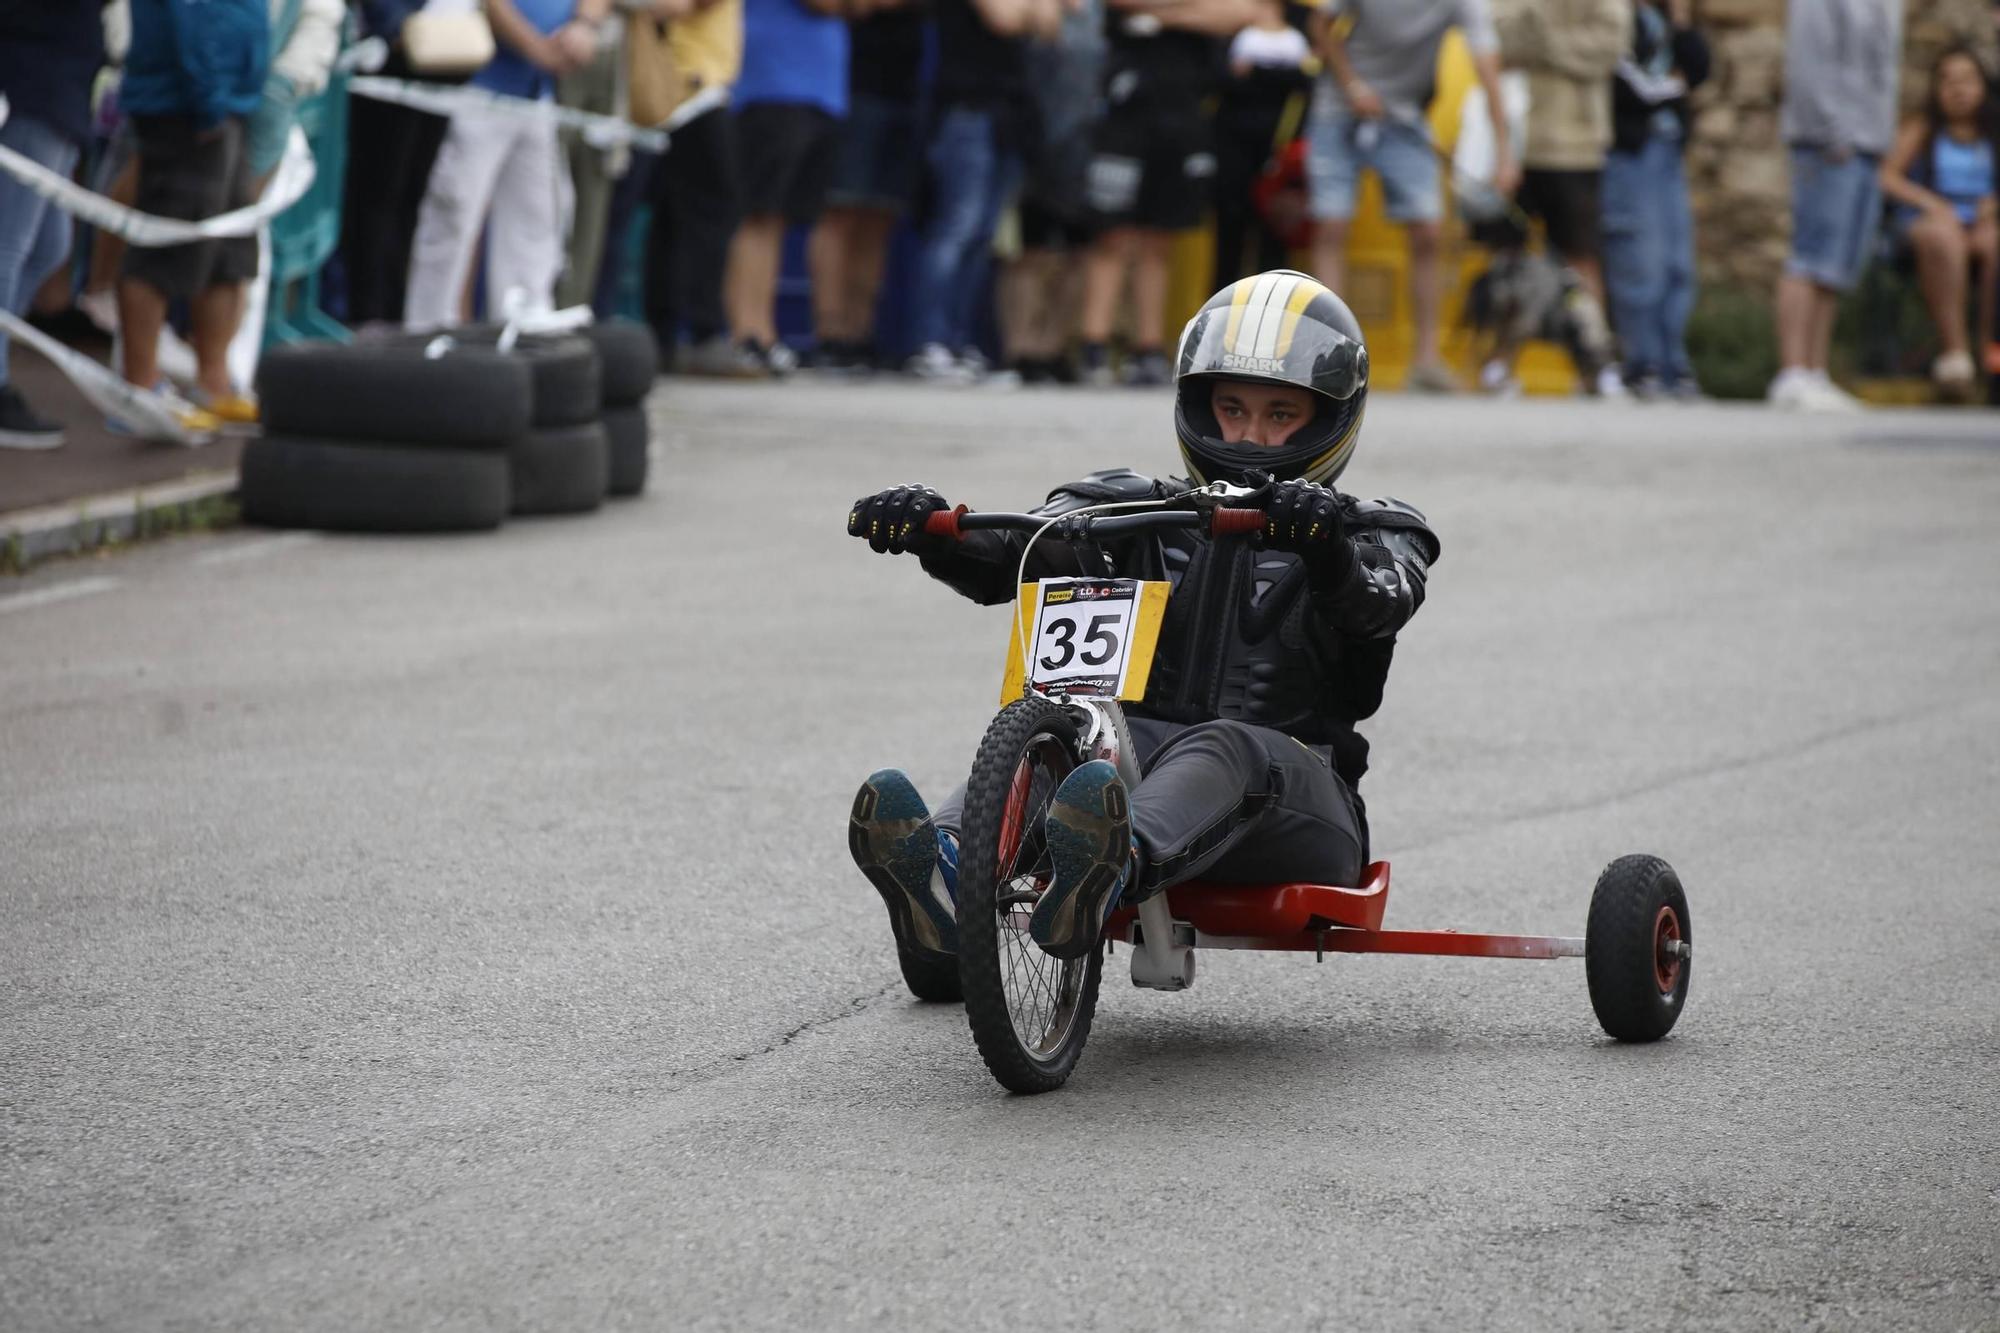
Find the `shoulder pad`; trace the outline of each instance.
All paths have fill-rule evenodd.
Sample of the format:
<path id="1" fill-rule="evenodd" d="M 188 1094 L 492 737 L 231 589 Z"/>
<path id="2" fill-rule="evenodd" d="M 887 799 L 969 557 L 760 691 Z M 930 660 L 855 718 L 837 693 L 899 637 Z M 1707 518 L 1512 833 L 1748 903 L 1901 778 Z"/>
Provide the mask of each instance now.
<path id="1" fill-rule="evenodd" d="M 1160 485 L 1157 480 L 1127 468 L 1116 468 L 1094 472 L 1081 479 L 1064 484 L 1050 493 L 1049 500 L 1052 504 L 1071 497 L 1091 503 L 1153 499 L 1160 495 Z"/>
<path id="2" fill-rule="evenodd" d="M 1349 525 L 1357 529 L 1368 529 L 1397 534 L 1416 545 L 1422 552 L 1426 564 L 1435 563 L 1441 551 L 1441 543 L 1431 528 L 1425 515 L 1413 505 L 1393 498 L 1356 501 L 1348 516 Z"/>

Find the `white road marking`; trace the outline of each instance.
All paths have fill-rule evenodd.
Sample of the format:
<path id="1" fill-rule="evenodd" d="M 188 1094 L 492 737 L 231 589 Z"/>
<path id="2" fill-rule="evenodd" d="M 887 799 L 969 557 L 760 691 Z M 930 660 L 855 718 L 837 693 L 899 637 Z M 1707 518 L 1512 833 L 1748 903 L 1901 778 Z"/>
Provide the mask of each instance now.
<path id="1" fill-rule="evenodd" d="M 121 580 L 109 577 L 90 577 L 0 598 L 0 614 L 61 602 L 109 590 L 121 586 Z"/>
<path id="2" fill-rule="evenodd" d="M 257 558 L 317 540 L 317 534 L 306 532 L 293 532 L 232 544 L 194 556 L 192 563 L 203 565 L 217 565 Z"/>

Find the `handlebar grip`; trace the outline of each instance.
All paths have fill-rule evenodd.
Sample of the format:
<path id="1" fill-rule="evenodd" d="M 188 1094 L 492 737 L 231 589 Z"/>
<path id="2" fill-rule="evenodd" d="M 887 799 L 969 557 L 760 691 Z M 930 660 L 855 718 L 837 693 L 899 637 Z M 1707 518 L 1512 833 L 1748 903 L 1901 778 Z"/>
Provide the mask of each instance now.
<path id="1" fill-rule="evenodd" d="M 1266 515 L 1262 509 L 1228 508 L 1218 508 L 1212 512 L 1210 530 L 1211 535 L 1216 537 L 1253 532 L 1259 530 L 1265 525 Z"/>
<path id="2" fill-rule="evenodd" d="M 954 541 L 962 539 L 963 535 L 959 520 L 961 516 L 968 512 L 967 506 L 960 505 L 949 511 L 935 511 L 926 516 L 924 527 L 925 535 L 950 537 Z"/>

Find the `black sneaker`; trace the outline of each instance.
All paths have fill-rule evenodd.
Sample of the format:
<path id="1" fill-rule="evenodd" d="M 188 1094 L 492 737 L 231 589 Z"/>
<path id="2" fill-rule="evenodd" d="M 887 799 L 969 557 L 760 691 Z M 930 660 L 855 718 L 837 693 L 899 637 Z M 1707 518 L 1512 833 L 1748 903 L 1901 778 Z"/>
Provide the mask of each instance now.
<path id="1" fill-rule="evenodd" d="M 1123 368 L 1122 383 L 1129 387 L 1155 387 L 1170 384 L 1173 378 L 1163 350 L 1156 348 L 1137 350 L 1126 361 Z"/>
<path id="2" fill-rule="evenodd" d="M 61 447 L 65 441 L 63 429 L 59 424 L 42 417 L 30 408 L 19 392 L 10 385 L 0 385 L 0 447 L 28 450 L 46 450 Z"/>

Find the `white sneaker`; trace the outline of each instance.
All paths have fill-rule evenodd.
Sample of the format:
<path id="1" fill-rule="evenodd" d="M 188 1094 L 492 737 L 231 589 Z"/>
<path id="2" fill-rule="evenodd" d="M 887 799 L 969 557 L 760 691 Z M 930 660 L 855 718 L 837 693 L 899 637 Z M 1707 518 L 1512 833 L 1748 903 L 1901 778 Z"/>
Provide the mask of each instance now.
<path id="1" fill-rule="evenodd" d="M 1825 370 L 1808 371 L 1813 410 L 1832 413 L 1858 413 L 1865 410 L 1865 405 L 1860 400 L 1839 387 L 1830 378 Z"/>
<path id="2" fill-rule="evenodd" d="M 1810 410 L 1807 400 L 1811 393 L 1813 377 L 1810 371 L 1802 367 L 1785 367 L 1775 376 L 1767 390 L 1767 402 L 1774 408 L 1790 410 Z"/>
<path id="3" fill-rule="evenodd" d="M 1628 400 L 1631 395 L 1624 381 L 1620 367 L 1614 363 L 1601 368 L 1596 378 L 1595 395 L 1601 399 L 1612 400 Z"/>
<path id="4" fill-rule="evenodd" d="M 942 383 L 965 383 L 967 378 L 962 362 L 941 344 L 931 343 L 925 345 L 906 361 L 904 368 L 907 373 L 919 379 Z"/>

